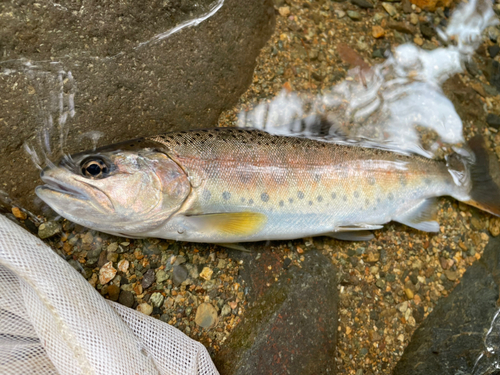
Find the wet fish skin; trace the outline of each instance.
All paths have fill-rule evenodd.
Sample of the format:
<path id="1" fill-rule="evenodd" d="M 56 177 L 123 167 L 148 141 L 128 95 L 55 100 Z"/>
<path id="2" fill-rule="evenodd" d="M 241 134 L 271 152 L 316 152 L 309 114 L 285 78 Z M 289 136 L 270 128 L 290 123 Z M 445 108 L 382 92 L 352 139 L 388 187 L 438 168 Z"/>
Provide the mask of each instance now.
<path id="1" fill-rule="evenodd" d="M 463 157 L 451 158 L 449 162 L 432 160 L 416 156 L 408 156 L 380 149 L 333 144 L 311 139 L 271 135 L 262 131 L 232 128 L 217 129 L 173 133 L 120 144 L 73 156 L 73 164 L 45 170 L 42 179 L 48 183 L 49 187 L 37 189 L 37 194 L 60 214 L 86 226 L 105 232 L 133 237 L 156 237 L 197 242 L 225 243 L 277 239 L 285 239 L 378 228 L 392 219 L 425 231 L 439 231 L 439 226 L 433 217 L 436 196 L 449 195 L 459 200 L 472 203 L 471 192 L 473 185 L 469 166 Z M 78 189 L 73 184 L 83 182 L 86 178 L 78 175 L 83 160 L 102 157 L 109 165 L 110 175 L 91 182 L 110 180 L 106 185 L 97 187 L 112 201 L 114 192 L 112 179 L 121 174 L 127 175 L 127 170 L 113 169 L 116 161 L 137 158 L 137 154 L 146 160 L 144 164 L 153 171 L 165 192 L 160 205 L 156 202 L 155 220 L 147 219 L 153 203 L 147 199 L 134 199 L 134 214 L 127 213 L 126 207 L 118 214 L 112 210 L 106 211 L 107 221 L 103 221 L 103 215 L 92 215 L 92 209 L 83 210 L 81 202 L 79 212 L 72 212 L 70 200 L 61 205 L 61 191 L 53 193 L 50 187 L 55 181 L 70 184 L 66 188 Z M 140 215 L 145 225 L 128 225 L 126 221 Z M 143 177 L 141 190 L 151 189 Z M 493 207 L 487 211 L 495 211 L 499 201 L 495 195 Z M 176 188 L 167 191 L 173 181 Z M 122 177 L 119 183 L 124 183 L 128 177 Z M 92 205 L 91 199 L 86 199 L 87 206 Z"/>

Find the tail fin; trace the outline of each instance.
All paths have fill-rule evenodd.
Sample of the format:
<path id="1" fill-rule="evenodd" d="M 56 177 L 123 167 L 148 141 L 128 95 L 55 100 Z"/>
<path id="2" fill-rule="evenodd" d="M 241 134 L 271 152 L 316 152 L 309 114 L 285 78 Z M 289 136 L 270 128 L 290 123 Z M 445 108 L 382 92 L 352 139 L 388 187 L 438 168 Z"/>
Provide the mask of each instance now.
<path id="1" fill-rule="evenodd" d="M 500 216 L 500 187 L 495 183 L 490 174 L 489 165 L 490 167 L 488 151 L 486 150 L 483 137 L 479 135 L 472 138 L 469 142 L 469 146 L 475 155 L 475 163 L 469 167 L 471 168 L 470 175 L 472 186 L 470 192 L 470 200 L 463 203 L 465 203 L 490 213 L 496 216 Z"/>

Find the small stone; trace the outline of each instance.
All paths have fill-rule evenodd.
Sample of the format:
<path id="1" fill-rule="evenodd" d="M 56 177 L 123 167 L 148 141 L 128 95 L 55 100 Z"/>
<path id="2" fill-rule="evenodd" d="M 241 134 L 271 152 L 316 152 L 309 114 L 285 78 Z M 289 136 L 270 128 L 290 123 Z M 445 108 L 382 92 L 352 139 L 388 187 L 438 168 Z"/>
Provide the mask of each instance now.
<path id="1" fill-rule="evenodd" d="M 356 11 L 348 10 L 347 9 L 347 13 L 348 17 L 355 21 L 361 20 L 362 17 L 360 13 Z"/>
<path id="2" fill-rule="evenodd" d="M 413 40 L 416 45 L 421 46 L 423 45 L 424 41 L 421 37 L 417 36 L 413 39 Z"/>
<path id="3" fill-rule="evenodd" d="M 410 23 L 414 25 L 417 25 L 419 21 L 418 16 L 417 14 L 413 13 L 411 13 L 410 18 Z"/>
<path id="4" fill-rule="evenodd" d="M 128 271 L 129 267 L 130 264 L 128 260 L 124 259 L 122 259 L 122 260 L 118 262 L 118 268 L 120 272 L 126 273 Z"/>
<path id="5" fill-rule="evenodd" d="M 496 237 L 497 236 L 500 234 L 500 218 L 498 217 L 494 217 L 490 219 L 489 224 L 489 230 L 492 236 Z"/>
<path id="6" fill-rule="evenodd" d="M 23 220 L 27 219 L 27 214 L 19 209 L 18 207 L 12 207 L 12 209 L 11 210 L 13 215 L 18 219 Z"/>
<path id="7" fill-rule="evenodd" d="M 382 339 L 382 336 L 376 331 L 370 331 L 370 338 L 372 342 L 374 342 L 378 341 Z"/>
<path id="8" fill-rule="evenodd" d="M 367 9 L 371 9 L 374 8 L 374 4 L 367 0 L 351 0 L 351 3 L 356 5 L 361 8 Z"/>
<path id="9" fill-rule="evenodd" d="M 168 280 L 169 277 L 167 273 L 163 270 L 159 270 L 156 274 L 156 280 L 157 284 L 162 283 L 167 280 Z"/>
<path id="10" fill-rule="evenodd" d="M 495 129 L 499 129 L 500 127 L 500 116 L 497 115 L 492 113 L 489 113 L 487 116 L 486 121 L 489 126 L 495 128 Z"/>
<path id="11" fill-rule="evenodd" d="M 380 26 L 376 25 L 372 27 L 372 34 L 374 38 L 382 38 L 385 34 L 385 30 Z"/>
<path id="12" fill-rule="evenodd" d="M 195 323 L 199 326 L 203 328 L 209 328 L 215 325 L 217 318 L 217 312 L 213 306 L 209 303 L 201 303 L 198 307 L 195 318 Z"/>
<path id="13" fill-rule="evenodd" d="M 375 284 L 379 289 L 385 289 L 385 283 L 382 279 L 378 279 Z"/>
<path id="14" fill-rule="evenodd" d="M 492 46 L 490 46 L 488 47 L 488 51 L 491 58 L 494 58 L 499 54 L 500 50 L 500 46 L 496 44 Z"/>
<path id="15" fill-rule="evenodd" d="M 94 239 L 92 234 L 91 232 L 87 232 L 82 238 L 82 245 L 87 246 L 88 246 L 92 243 Z"/>
<path id="16" fill-rule="evenodd" d="M 147 270 L 143 277 L 141 284 L 144 290 L 148 288 L 152 285 L 155 280 L 155 273 L 153 269 L 148 269 L 150 270 Z"/>
<path id="17" fill-rule="evenodd" d="M 122 290 L 119 296 L 118 302 L 123 305 L 131 308 L 134 304 L 135 303 L 135 299 L 133 293 L 130 291 Z"/>
<path id="18" fill-rule="evenodd" d="M 436 32 L 434 28 L 431 24 L 427 23 L 421 23 L 420 26 L 420 30 L 423 36 L 428 39 L 432 39 L 432 37 L 436 36 Z"/>
<path id="19" fill-rule="evenodd" d="M 107 251 L 110 252 L 116 252 L 118 248 L 118 243 L 116 242 L 112 242 L 114 243 L 110 243 L 107 247 Z"/>
<path id="20" fill-rule="evenodd" d="M 174 285 L 179 287 L 182 283 L 182 282 L 186 280 L 188 276 L 188 272 L 187 268 L 183 265 L 173 266 L 173 275 L 172 280 Z"/>
<path id="21" fill-rule="evenodd" d="M 175 266 L 180 265 L 186 262 L 188 260 L 183 256 L 181 255 L 177 257 L 176 258 L 173 265 Z"/>
<path id="22" fill-rule="evenodd" d="M 153 311 L 153 307 L 147 303 L 142 303 L 138 305 L 137 310 L 138 311 L 143 313 L 144 314 L 150 316 Z"/>
<path id="23" fill-rule="evenodd" d="M 413 299 L 414 295 L 413 291 L 411 289 L 407 288 L 404 291 L 408 299 Z"/>
<path id="24" fill-rule="evenodd" d="M 221 317 L 223 317 L 231 313 L 231 309 L 229 305 L 228 304 L 224 304 L 224 306 L 222 308 L 221 313 Z"/>
<path id="25" fill-rule="evenodd" d="M 413 261 L 412 265 L 412 269 L 419 270 L 421 270 L 423 266 L 423 264 L 421 260 L 419 259 L 415 259 L 417 260 Z"/>
<path id="26" fill-rule="evenodd" d="M 403 0 L 402 3 L 403 12 L 406 14 L 408 14 L 412 13 L 412 5 L 410 1 L 411 0 Z"/>
<path id="27" fill-rule="evenodd" d="M 474 230 L 480 231 L 480 230 L 484 229 L 481 221 L 475 217 L 474 217 L 472 218 L 471 219 L 471 224 Z"/>
<path id="28" fill-rule="evenodd" d="M 204 267 L 200 274 L 198 275 L 202 278 L 206 280 L 210 280 L 213 273 L 213 270 L 208 267 Z"/>
<path id="29" fill-rule="evenodd" d="M 41 239 L 45 239 L 53 236 L 59 233 L 60 233 L 60 226 L 57 222 L 51 221 L 47 221 L 49 222 L 42 223 L 38 228 L 38 235 Z"/>
<path id="30" fill-rule="evenodd" d="M 117 301 L 119 298 L 120 292 L 121 292 L 120 288 L 116 285 L 113 284 L 108 286 L 108 293 L 109 299 L 113 301 Z"/>
<path id="31" fill-rule="evenodd" d="M 440 260 L 441 268 L 442 266 L 443 270 L 445 270 L 449 269 L 451 266 L 446 258 L 441 257 L 439 260 Z"/>
<path id="32" fill-rule="evenodd" d="M 483 233 L 480 234 L 480 236 L 481 240 L 485 241 L 489 241 L 489 236 L 488 234 L 483 232 Z"/>
<path id="33" fill-rule="evenodd" d="M 393 17 L 397 14 L 397 10 L 396 9 L 392 4 L 385 2 L 384 3 L 383 1 L 382 6 L 391 17 Z"/>
<path id="34" fill-rule="evenodd" d="M 152 294 L 149 300 L 152 303 L 154 307 L 159 307 L 163 304 L 164 298 L 164 297 L 161 293 L 157 292 L 156 292 Z"/>
<path id="35" fill-rule="evenodd" d="M 377 275 L 379 271 L 379 267 L 375 266 L 371 266 L 373 267 L 369 267 L 371 268 L 369 269 L 371 274 L 373 275 Z"/>
<path id="36" fill-rule="evenodd" d="M 453 281 L 457 280 L 458 276 L 458 275 L 456 271 L 449 270 L 445 270 L 444 273 L 448 280 Z"/>
<path id="37" fill-rule="evenodd" d="M 278 11 L 281 16 L 286 17 L 290 15 L 290 8 L 288 6 L 278 7 Z"/>
<path id="38" fill-rule="evenodd" d="M 346 13 L 342 10 L 335 10 L 335 14 L 336 13 L 338 18 L 341 19 L 345 17 Z"/>
<path id="39" fill-rule="evenodd" d="M 107 260 L 111 262 L 117 262 L 118 258 L 118 254 L 116 253 L 107 253 Z"/>
<path id="40" fill-rule="evenodd" d="M 108 262 L 102 266 L 99 272 L 99 280 L 100 284 L 105 285 L 115 277 L 117 270 L 113 267 L 113 263 L 112 262 Z"/>

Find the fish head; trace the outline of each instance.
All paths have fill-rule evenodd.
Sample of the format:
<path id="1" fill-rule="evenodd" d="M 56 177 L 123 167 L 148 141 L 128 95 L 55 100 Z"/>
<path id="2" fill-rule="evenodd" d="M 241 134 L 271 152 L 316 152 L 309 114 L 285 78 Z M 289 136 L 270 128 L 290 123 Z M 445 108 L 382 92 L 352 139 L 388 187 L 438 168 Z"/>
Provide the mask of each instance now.
<path id="1" fill-rule="evenodd" d="M 79 154 L 63 158 L 59 164 L 47 167 L 41 173 L 41 178 L 45 185 L 36 187 L 36 194 L 61 216 L 81 225 L 111 234 L 137 236 L 159 226 L 178 210 L 189 195 L 191 186 L 186 174 L 177 164 L 165 154 L 154 149 L 146 148 L 139 151 L 118 149 L 111 151 L 105 150 Z"/>

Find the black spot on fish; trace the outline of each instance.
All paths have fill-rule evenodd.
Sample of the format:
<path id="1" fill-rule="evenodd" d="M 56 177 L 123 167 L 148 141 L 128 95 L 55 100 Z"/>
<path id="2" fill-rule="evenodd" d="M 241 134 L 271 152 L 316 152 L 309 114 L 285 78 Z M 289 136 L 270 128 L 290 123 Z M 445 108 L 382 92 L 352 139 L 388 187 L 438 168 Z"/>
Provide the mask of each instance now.
<path id="1" fill-rule="evenodd" d="M 405 175 L 401 175 L 400 174 L 399 179 L 401 186 L 403 186 L 403 187 L 407 185 L 407 179 Z"/>
<path id="2" fill-rule="evenodd" d="M 293 198 L 289 198 L 288 200 L 291 205 L 293 202 Z"/>
<path id="3" fill-rule="evenodd" d="M 374 177 L 368 177 L 368 184 L 371 185 L 375 185 L 375 181 L 376 182 Z"/>
<path id="4" fill-rule="evenodd" d="M 240 199 L 243 204 L 245 202 L 245 198 L 243 197 Z"/>
<path id="5" fill-rule="evenodd" d="M 284 202 L 282 199 L 279 203 L 279 206 L 282 207 L 284 206 Z"/>
<path id="6" fill-rule="evenodd" d="M 269 195 L 266 193 L 262 193 L 261 196 L 261 200 L 264 202 L 268 202 L 269 200 Z"/>
<path id="7" fill-rule="evenodd" d="M 365 199 L 365 205 L 368 206 L 370 202 L 369 203 L 369 199 Z"/>
<path id="8" fill-rule="evenodd" d="M 231 197 L 231 193 L 226 191 L 222 193 L 222 196 L 224 200 L 229 200 Z"/>
<path id="9" fill-rule="evenodd" d="M 393 193 L 389 193 L 388 195 L 388 199 L 391 200 L 395 199 L 394 198 L 394 197 Z"/>
<path id="10" fill-rule="evenodd" d="M 321 174 L 317 173 L 315 173 L 314 176 L 314 181 L 316 182 L 320 182 L 322 177 Z"/>
<path id="11" fill-rule="evenodd" d="M 336 199 L 337 195 L 336 193 L 332 193 L 331 195 L 332 199 Z"/>
<path id="12" fill-rule="evenodd" d="M 355 191 L 354 193 L 354 197 L 357 198 L 359 198 L 359 192 Z"/>
<path id="13" fill-rule="evenodd" d="M 322 196 L 318 196 L 317 198 L 318 202 L 322 202 L 323 201 L 323 197 Z"/>
<path id="14" fill-rule="evenodd" d="M 297 194 L 297 196 L 299 199 L 303 199 L 304 197 L 304 193 L 301 191 L 300 190 Z"/>
<path id="15" fill-rule="evenodd" d="M 343 201 L 347 201 L 347 196 L 344 195 L 343 197 Z"/>
<path id="16" fill-rule="evenodd" d="M 211 192 L 209 190 L 205 189 L 204 189 L 202 193 L 202 199 L 206 201 L 209 201 L 211 198 Z"/>
<path id="17" fill-rule="evenodd" d="M 377 203 L 380 203 L 381 202 L 380 198 L 377 198 Z"/>
<path id="18" fill-rule="evenodd" d="M 308 202 L 311 207 L 313 204 L 313 203 L 314 202 L 310 201 Z"/>
<path id="19" fill-rule="evenodd" d="M 425 177 L 424 182 L 426 185 L 430 185 L 431 183 L 431 179 L 427 178 L 426 179 Z"/>
<path id="20" fill-rule="evenodd" d="M 253 199 L 249 199 L 248 203 L 250 204 L 248 205 L 252 205 L 254 203 Z"/>

